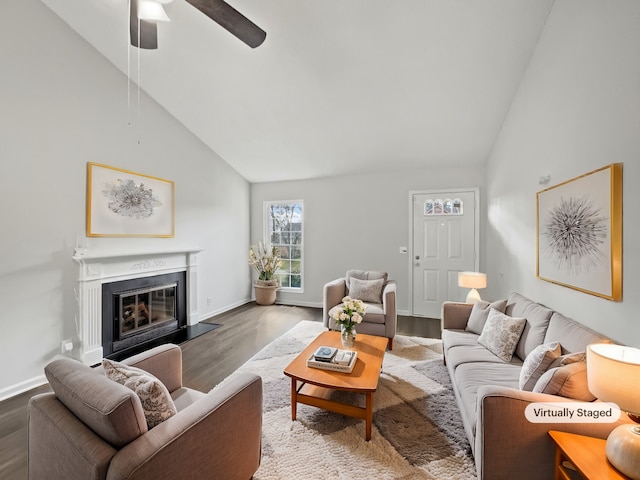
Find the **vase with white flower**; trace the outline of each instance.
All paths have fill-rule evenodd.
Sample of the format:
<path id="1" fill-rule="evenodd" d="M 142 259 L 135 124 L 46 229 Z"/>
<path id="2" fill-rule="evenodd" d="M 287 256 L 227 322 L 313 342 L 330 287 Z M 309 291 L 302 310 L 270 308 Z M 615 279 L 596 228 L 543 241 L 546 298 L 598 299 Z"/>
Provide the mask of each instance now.
<path id="1" fill-rule="evenodd" d="M 276 291 L 279 286 L 279 282 L 275 276 L 277 271 L 281 264 L 281 259 L 277 248 L 270 244 L 265 244 L 259 241 L 257 245 L 251 246 L 249 254 L 249 264 L 254 267 L 258 274 L 258 278 L 254 284 L 255 289 L 256 303 L 263 305 L 270 305 L 276 302 Z"/>
<path id="2" fill-rule="evenodd" d="M 349 348 L 354 346 L 356 337 L 356 331 L 355 326 L 360 323 L 361 323 L 367 306 L 360 300 L 347 296 L 342 299 L 342 308 L 336 308 L 331 315 L 334 321 L 341 326 L 341 337 L 342 345 Z"/>

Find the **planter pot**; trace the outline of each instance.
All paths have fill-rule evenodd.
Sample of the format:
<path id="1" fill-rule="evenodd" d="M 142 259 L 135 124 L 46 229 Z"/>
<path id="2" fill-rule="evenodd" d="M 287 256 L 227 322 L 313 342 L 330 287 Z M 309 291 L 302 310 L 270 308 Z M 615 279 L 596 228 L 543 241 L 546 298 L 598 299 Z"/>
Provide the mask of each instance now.
<path id="1" fill-rule="evenodd" d="M 255 297 L 257 305 L 271 305 L 275 303 L 276 297 L 276 292 L 279 285 L 277 280 L 270 280 L 266 281 L 262 280 L 258 280 L 254 283 L 255 293 Z"/>

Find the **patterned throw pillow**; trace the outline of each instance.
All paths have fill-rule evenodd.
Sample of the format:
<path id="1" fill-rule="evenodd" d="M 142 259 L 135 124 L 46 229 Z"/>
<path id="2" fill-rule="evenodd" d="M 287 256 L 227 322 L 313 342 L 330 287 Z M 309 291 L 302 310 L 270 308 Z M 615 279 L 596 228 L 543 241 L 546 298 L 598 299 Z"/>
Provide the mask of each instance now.
<path id="1" fill-rule="evenodd" d="M 560 356 L 561 350 L 560 342 L 553 342 L 537 346 L 525 359 L 520 373 L 519 386 L 521 390 L 531 391 L 540 377 L 545 373 L 552 363 L 555 360 Z"/>
<path id="2" fill-rule="evenodd" d="M 495 309 L 501 313 L 504 313 L 506 306 L 506 300 L 502 300 L 491 303 L 480 300 L 473 305 L 465 330 L 470 331 L 479 335 L 481 334 L 491 309 Z"/>
<path id="3" fill-rule="evenodd" d="M 520 318 L 510 317 L 494 309 L 491 309 L 484 327 L 481 334 L 478 338 L 478 342 L 505 362 L 510 362 L 523 330 L 526 322 L 526 318 Z"/>
<path id="4" fill-rule="evenodd" d="M 349 287 L 349 296 L 354 299 L 358 299 L 364 302 L 377 303 L 382 303 L 382 292 L 385 280 L 382 278 L 374 280 L 362 280 L 351 276 Z"/>
<path id="5" fill-rule="evenodd" d="M 175 405 L 166 386 L 155 377 L 144 370 L 107 359 L 103 359 L 102 365 L 105 371 L 107 377 L 133 390 L 139 396 L 143 409 L 149 430 L 177 413 Z"/>
<path id="6" fill-rule="evenodd" d="M 550 369 L 541 376 L 534 387 L 532 392 L 556 395 L 582 401 L 591 402 L 597 398 L 588 390 L 587 371 L 587 364 L 583 361 L 579 361 L 559 367 Z"/>

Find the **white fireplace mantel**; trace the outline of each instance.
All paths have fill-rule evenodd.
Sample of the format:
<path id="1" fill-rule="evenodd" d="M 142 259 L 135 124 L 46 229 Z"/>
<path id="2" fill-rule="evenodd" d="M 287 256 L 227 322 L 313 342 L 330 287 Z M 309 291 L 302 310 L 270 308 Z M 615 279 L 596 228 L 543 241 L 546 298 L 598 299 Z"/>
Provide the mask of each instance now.
<path id="1" fill-rule="evenodd" d="M 103 357 L 102 332 L 102 284 L 107 283 L 177 272 L 186 272 L 187 304 L 187 325 L 196 325 L 200 320 L 197 297 L 198 255 L 202 250 L 196 249 L 189 249 L 178 251 L 134 252 L 118 253 L 96 253 L 77 248 L 72 260 L 79 264 L 78 288 L 76 294 L 79 305 L 78 318 L 76 323 L 81 344 L 80 358 L 85 364 L 92 365 L 99 363 Z"/>

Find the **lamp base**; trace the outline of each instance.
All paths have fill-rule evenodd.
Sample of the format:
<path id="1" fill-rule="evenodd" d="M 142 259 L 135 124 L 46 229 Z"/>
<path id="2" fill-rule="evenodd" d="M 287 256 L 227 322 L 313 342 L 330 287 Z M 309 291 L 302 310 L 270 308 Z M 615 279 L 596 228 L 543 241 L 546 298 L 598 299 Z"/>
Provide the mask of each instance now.
<path id="1" fill-rule="evenodd" d="M 640 426 L 632 424 L 626 424 L 618 427 L 611 432 L 606 443 L 606 456 L 613 466 L 622 473 L 634 480 L 640 480 Z"/>
<path id="2" fill-rule="evenodd" d="M 465 303 L 470 304 L 474 304 L 481 300 L 479 293 L 475 288 L 472 288 L 467 295 Z"/>

